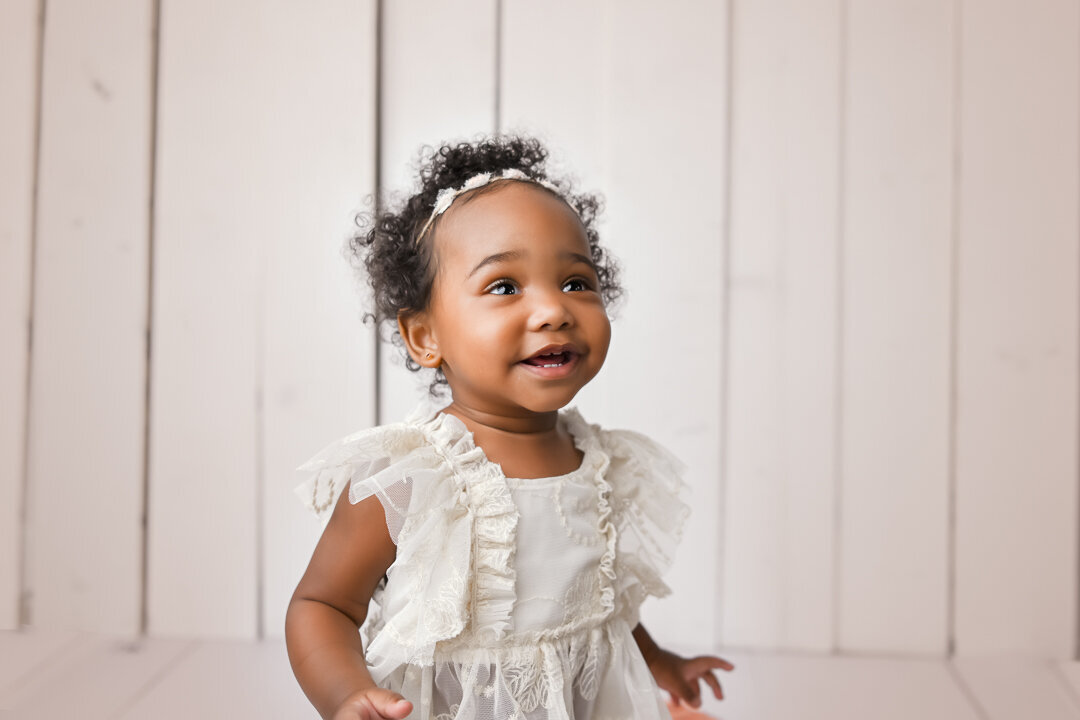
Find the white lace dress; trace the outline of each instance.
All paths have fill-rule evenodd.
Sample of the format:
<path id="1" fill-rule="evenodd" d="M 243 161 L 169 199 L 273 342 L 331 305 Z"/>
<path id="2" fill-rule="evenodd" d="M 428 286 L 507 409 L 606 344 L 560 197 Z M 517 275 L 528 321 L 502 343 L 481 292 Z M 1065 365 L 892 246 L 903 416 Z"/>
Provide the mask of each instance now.
<path id="1" fill-rule="evenodd" d="M 299 468 L 313 474 L 296 491 L 325 523 L 340 492 L 348 485 L 351 503 L 376 495 L 384 507 L 390 535 L 397 545 L 396 559 L 377 590 L 362 633 L 373 680 L 403 695 L 415 705 L 410 718 L 426 720 L 664 719 L 670 717 L 631 633 L 644 597 L 669 593 L 660 576 L 668 567 L 688 512 L 680 462 L 647 437 L 628 431 L 607 431 L 586 423 L 574 409 L 561 412 L 560 419 L 585 457 L 579 470 L 556 478 L 510 479 L 474 445 L 472 435 L 458 418 L 433 409 L 419 409 L 407 421 L 359 432 L 330 445 Z"/>

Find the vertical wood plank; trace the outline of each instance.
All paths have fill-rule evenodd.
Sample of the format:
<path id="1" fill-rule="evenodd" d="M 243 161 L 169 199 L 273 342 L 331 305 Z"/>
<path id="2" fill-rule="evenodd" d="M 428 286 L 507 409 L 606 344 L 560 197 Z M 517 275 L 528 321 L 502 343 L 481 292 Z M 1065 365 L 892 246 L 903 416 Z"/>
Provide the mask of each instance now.
<path id="1" fill-rule="evenodd" d="M 1077 633 L 1078 386 L 1080 302 L 1080 258 L 1078 134 L 1080 123 L 1080 9 L 1076 4 L 1047 1 L 1020 4 L 1000 1 L 962 4 L 961 111 L 961 162 L 957 358 L 957 456 L 956 653 L 1016 652 L 1060 659 L 1073 659 Z"/>
<path id="2" fill-rule="evenodd" d="M 273 150 L 276 76 L 264 67 L 278 51 L 274 43 L 290 40 L 274 22 L 279 15 L 258 2 L 215 3 L 205 2 L 163 2 L 161 11 L 153 312 L 147 602 L 149 631 L 161 635 L 220 635 L 253 637 L 256 633 L 256 510 L 256 401 L 258 392 L 260 308 L 260 250 L 268 221 L 286 199 L 265 196 L 265 179 L 279 172 Z"/>
<path id="3" fill-rule="evenodd" d="M 613 343 L 605 370 L 576 401 L 589 419 L 613 427 L 631 427 L 653 436 L 689 463 L 695 508 L 670 580 L 674 598 L 646 605 L 644 618 L 661 642 L 689 648 L 713 647 L 717 637 L 716 588 L 719 559 L 720 467 L 723 287 L 725 207 L 726 64 L 727 4 L 619 2 L 533 4 L 509 1 L 505 7 L 501 100 L 505 127 L 535 131 L 550 141 L 558 162 L 582 179 L 583 188 L 600 190 L 607 198 L 607 221 L 601 229 L 607 245 L 622 262 L 628 297 L 613 328 Z M 551 37 L 560 37 L 560 51 L 552 52 Z"/>
<path id="4" fill-rule="evenodd" d="M 27 374 L 29 343 L 35 145 L 37 114 L 38 20 L 39 0 L 19 0 L 0 4 L 0 44 L 5 48 L 4 62 L 0 64 L 0 103 L 5 109 L 0 131 L 0 396 L 3 410 L 0 414 L 0 589 L 0 629 L 9 630 L 18 626 L 23 521 L 22 517 Z"/>
<path id="5" fill-rule="evenodd" d="M 953 11 L 947 2 L 877 0 L 849 5 L 847 23 L 843 237 L 841 523 L 838 644 L 842 649 L 941 655 L 946 651 L 947 637 L 951 297 L 952 293 Z"/>
<path id="6" fill-rule="evenodd" d="M 617 328 L 604 388 L 609 410 L 602 419 L 610 425 L 635 427 L 663 442 L 687 463 L 694 509 L 669 579 L 674 596 L 645 606 L 644 617 L 667 641 L 688 648 L 714 648 L 719 640 L 719 617 L 716 592 L 722 570 L 720 553 L 723 479 L 720 459 L 722 379 L 726 372 L 723 330 L 726 266 L 727 189 L 726 185 L 728 102 L 728 3 L 675 2 L 659 4 L 643 0 L 613 3 L 609 96 L 604 119 L 608 135 L 610 237 L 616 256 L 624 260 L 628 301 Z"/>
<path id="7" fill-rule="evenodd" d="M 459 139 L 468 140 L 494 131 L 496 102 L 497 0 L 470 0 L 451 3 L 435 3 L 425 0 L 397 0 L 383 4 L 381 121 L 380 176 L 383 193 L 393 201 L 408 196 L 416 182 L 414 162 L 422 145 L 437 147 L 444 142 Z M 427 391 L 428 374 L 409 372 L 404 366 L 402 351 L 388 342 L 382 342 L 380 374 L 380 422 L 398 421 L 408 414 Z M 451 61 L 441 58 L 446 38 L 455 38 Z"/>
<path id="8" fill-rule="evenodd" d="M 610 91 L 610 79 L 612 31 L 610 25 L 614 4 L 609 0 L 593 0 L 581 3 L 559 0 L 540 6 L 532 6 L 520 0 L 504 0 L 501 34 L 502 46 L 499 95 L 501 131 L 532 134 L 545 141 L 551 154 L 548 166 L 557 173 L 568 173 L 584 190 L 605 191 L 609 173 L 610 137 L 607 132 L 606 97 Z M 563 51 L 551 52 L 551 38 L 558 35 Z"/>
<path id="9" fill-rule="evenodd" d="M 837 415 L 836 393 L 837 347 L 839 141 L 841 4 L 836 0 L 811 3 L 778 0 L 736 4 L 733 21 L 732 155 L 729 368 L 724 560 L 723 637 L 728 644 L 756 647 L 781 647 L 828 651 L 833 643 L 834 511 Z"/>
<path id="10" fill-rule="evenodd" d="M 31 622 L 38 627 L 68 627 L 126 633 L 138 632 L 140 619 L 143 473 L 145 412 L 147 287 L 152 98 L 152 2 L 116 0 L 91 4 L 60 0 L 46 7 L 39 177 L 29 453 L 28 582 L 31 593 Z"/>
<path id="11" fill-rule="evenodd" d="M 360 199 L 374 192 L 375 172 L 376 9 L 374 0 L 322 0 L 301 6 L 286 3 L 274 8 L 271 41 L 277 48 L 263 60 L 262 72 L 275 79 L 274 93 L 261 99 L 267 143 L 261 149 L 274 164 L 273 170 L 259 177 L 259 191 L 266 205 L 255 221 L 265 254 L 263 343 L 259 349 L 264 369 L 263 416 L 262 561 L 264 565 L 262 635 L 282 636 L 287 602 L 314 548 L 321 526 L 291 490 L 300 479 L 294 468 L 331 441 L 375 422 L 374 334 L 361 323 L 362 309 L 353 271 L 342 255 Z"/>

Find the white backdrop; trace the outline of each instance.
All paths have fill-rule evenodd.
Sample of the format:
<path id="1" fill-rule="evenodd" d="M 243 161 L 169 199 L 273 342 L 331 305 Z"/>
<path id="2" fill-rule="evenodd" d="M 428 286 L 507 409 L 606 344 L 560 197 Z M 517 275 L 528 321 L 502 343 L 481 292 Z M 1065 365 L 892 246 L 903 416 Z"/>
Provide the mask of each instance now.
<path id="1" fill-rule="evenodd" d="M 191 0 L 7 0 L 0 10 L 0 398 L 0 626 L 73 627 L 123 633 L 250 637 L 281 634 L 285 606 L 319 528 L 292 496 L 293 468 L 331 440 L 410 410 L 419 385 L 361 321 L 363 294 L 342 254 L 353 215 L 373 192 L 405 191 L 419 145 L 513 129 L 547 139 L 556 165 L 608 199 L 602 233 L 624 266 L 628 298 L 618 317 L 609 364 L 577 402 L 591 420 L 653 434 L 690 464 L 696 509 L 672 578 L 674 597 L 645 607 L 652 633 L 677 648 L 746 647 L 940 656 L 1006 652 L 1063 659 L 1076 657 L 1080 420 L 1080 6 L 1060 1 L 759 0 L 722 2 L 319 0 L 307 3 Z"/>

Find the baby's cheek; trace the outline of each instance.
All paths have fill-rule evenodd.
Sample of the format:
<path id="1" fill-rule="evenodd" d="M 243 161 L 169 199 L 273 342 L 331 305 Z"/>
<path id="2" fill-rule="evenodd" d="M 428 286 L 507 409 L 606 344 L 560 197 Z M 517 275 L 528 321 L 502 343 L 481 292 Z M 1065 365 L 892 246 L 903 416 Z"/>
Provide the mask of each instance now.
<path id="1" fill-rule="evenodd" d="M 596 357 L 597 361 L 597 368 L 603 364 L 610 345 L 611 335 L 611 326 L 605 312 L 601 317 L 595 320 L 596 326 L 592 334 L 596 337 L 595 346 L 592 350 Z"/>

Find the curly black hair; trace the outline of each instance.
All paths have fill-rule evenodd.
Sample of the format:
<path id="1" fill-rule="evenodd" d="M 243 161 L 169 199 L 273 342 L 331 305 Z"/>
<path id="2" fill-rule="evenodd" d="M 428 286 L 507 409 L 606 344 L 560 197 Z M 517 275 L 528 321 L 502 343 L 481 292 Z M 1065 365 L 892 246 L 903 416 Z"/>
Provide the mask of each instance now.
<path id="1" fill-rule="evenodd" d="M 418 371 L 422 368 L 406 352 L 397 325 L 398 314 L 426 310 L 430 300 L 436 265 L 432 244 L 439 218 L 428 229 L 420 243 L 415 241 L 431 214 L 440 190 L 460 187 L 473 175 L 516 169 L 533 179 L 550 182 L 557 187 L 562 198 L 578 215 L 585 230 L 592 259 L 596 267 L 601 297 L 610 308 L 622 294 L 617 263 L 600 245 L 596 222 L 603 205 L 597 195 L 573 192 L 569 181 L 549 177 L 546 169 L 547 151 L 537 138 L 512 135 L 489 137 L 475 141 L 422 148 L 419 158 L 419 189 L 398 206 L 357 215 L 358 232 L 350 238 L 348 250 L 356 268 L 365 274 L 373 294 L 373 310 L 365 315 L 365 319 L 390 330 L 390 338 L 403 352 L 407 369 Z M 431 388 L 433 392 L 446 381 L 439 369 Z"/>

